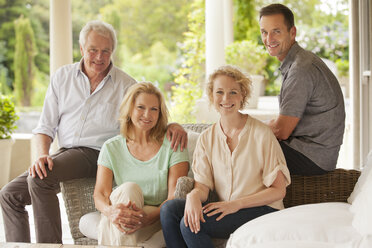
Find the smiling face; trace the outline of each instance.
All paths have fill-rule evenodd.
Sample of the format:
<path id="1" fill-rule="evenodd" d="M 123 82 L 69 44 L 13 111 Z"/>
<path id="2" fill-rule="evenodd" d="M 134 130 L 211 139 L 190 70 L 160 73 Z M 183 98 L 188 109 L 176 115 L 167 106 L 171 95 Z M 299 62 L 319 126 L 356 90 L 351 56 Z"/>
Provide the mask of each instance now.
<path id="1" fill-rule="evenodd" d="M 104 76 L 107 74 L 110 63 L 110 60 L 112 52 L 112 42 L 110 38 L 100 35 L 96 31 L 91 31 L 88 35 L 84 47 L 80 46 L 81 55 L 83 56 L 84 65 L 84 71 L 87 75 L 89 79 L 99 76 L 99 75 Z"/>
<path id="2" fill-rule="evenodd" d="M 226 115 L 238 113 L 238 111 L 241 107 L 243 99 L 240 86 L 233 78 L 223 75 L 221 75 L 216 77 L 213 84 L 213 104 L 217 111 L 222 115 Z"/>
<path id="3" fill-rule="evenodd" d="M 159 118 L 160 109 L 160 105 L 158 97 L 153 94 L 141 93 L 136 97 L 131 114 L 131 120 L 134 127 L 140 129 L 144 131 L 150 131 L 156 125 Z"/>
<path id="4" fill-rule="evenodd" d="M 288 30 L 288 28 L 285 23 L 284 16 L 281 14 L 270 15 L 262 16 L 260 20 L 260 27 L 262 40 L 270 55 L 277 57 L 281 61 L 283 61 L 291 47 L 295 43 L 296 29 L 294 26 Z"/>

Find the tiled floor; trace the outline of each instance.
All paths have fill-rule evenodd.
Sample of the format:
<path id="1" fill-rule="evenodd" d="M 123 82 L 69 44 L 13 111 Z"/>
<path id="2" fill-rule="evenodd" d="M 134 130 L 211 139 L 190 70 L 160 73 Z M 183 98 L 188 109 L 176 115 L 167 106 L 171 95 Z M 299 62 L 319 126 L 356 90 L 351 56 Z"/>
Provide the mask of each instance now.
<path id="1" fill-rule="evenodd" d="M 63 242 L 65 244 L 73 244 L 73 241 L 71 236 L 70 229 L 68 223 L 66 212 L 63 199 L 61 193 L 59 193 L 58 196 L 60 202 L 60 206 L 62 222 Z M 31 206 L 27 206 L 26 208 L 29 214 L 30 220 L 31 238 L 31 242 L 34 243 L 36 242 L 34 227 L 33 211 Z M 0 210 L 0 242 L 5 242 L 5 234 L 4 230 L 2 214 Z"/>

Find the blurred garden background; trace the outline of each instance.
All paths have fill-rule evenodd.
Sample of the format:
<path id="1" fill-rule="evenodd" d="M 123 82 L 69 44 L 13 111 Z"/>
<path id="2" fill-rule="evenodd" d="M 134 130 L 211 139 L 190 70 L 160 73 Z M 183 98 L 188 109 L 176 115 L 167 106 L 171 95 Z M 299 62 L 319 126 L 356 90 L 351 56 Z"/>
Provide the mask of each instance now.
<path id="1" fill-rule="evenodd" d="M 205 80 L 205 4 L 203 0 L 72 0 L 73 56 L 75 62 L 80 60 L 78 37 L 82 26 L 89 20 L 100 19 L 113 25 L 117 32 L 118 40 L 118 48 L 113 57 L 114 64 L 122 69 L 139 81 L 150 81 L 156 84 L 165 95 L 171 115 L 171 120 L 183 123 L 196 121 L 193 112 L 195 101 L 202 96 L 202 84 Z M 49 0 L 0 0 L 0 94 L 13 96 L 18 112 L 40 111 L 49 80 Z M 312 51 L 333 64 L 340 82 L 345 85 L 345 96 L 348 96 L 349 43 L 348 38 L 348 0 L 310 0 L 294 1 L 296 0 L 274 1 L 285 4 L 293 10 L 298 33 L 297 40 L 303 47 Z M 233 0 L 234 12 L 233 16 L 234 34 L 234 42 L 226 47 L 226 62 L 240 66 L 250 74 L 262 74 L 265 78 L 265 95 L 277 95 L 280 88 L 279 61 L 275 58 L 269 57 L 261 41 L 258 20 L 258 11 L 261 7 L 274 2 L 267 0 Z"/>

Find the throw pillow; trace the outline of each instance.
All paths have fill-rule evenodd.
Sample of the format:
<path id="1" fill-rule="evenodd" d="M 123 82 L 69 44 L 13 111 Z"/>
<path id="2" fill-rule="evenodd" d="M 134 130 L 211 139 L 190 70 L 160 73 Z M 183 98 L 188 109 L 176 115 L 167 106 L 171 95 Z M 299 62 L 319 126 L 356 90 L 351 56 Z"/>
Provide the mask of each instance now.
<path id="1" fill-rule="evenodd" d="M 372 210 L 371 212 L 372 206 L 372 174 L 371 172 L 363 186 L 361 190 L 354 200 L 350 209 L 354 216 L 352 224 L 355 229 L 362 235 L 372 235 Z"/>
<path id="2" fill-rule="evenodd" d="M 320 203 L 318 204 L 308 204 L 289 208 L 259 217 L 245 224 L 236 230 L 230 237 L 228 244 L 232 247 L 255 247 L 255 245 L 263 245 L 278 242 L 304 242 L 308 241 L 315 242 L 321 242 L 339 244 L 343 244 L 362 239 L 360 235 L 352 226 L 353 215 L 349 210 L 351 204 L 343 203 Z"/>
<path id="3" fill-rule="evenodd" d="M 355 199 L 360 192 L 367 179 L 369 174 L 372 174 L 372 150 L 371 150 L 368 155 L 366 161 L 366 163 L 356 184 L 353 191 L 347 200 L 348 202 L 348 203 L 352 204 Z"/>

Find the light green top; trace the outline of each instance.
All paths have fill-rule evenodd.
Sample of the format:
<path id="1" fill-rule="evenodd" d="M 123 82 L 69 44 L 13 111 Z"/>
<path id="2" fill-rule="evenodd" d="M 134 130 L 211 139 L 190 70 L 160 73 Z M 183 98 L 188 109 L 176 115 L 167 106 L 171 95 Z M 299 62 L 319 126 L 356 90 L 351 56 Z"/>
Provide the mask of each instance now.
<path id="1" fill-rule="evenodd" d="M 127 182 L 133 182 L 139 185 L 143 192 L 145 205 L 160 205 L 163 201 L 167 199 L 168 189 L 167 178 L 168 180 L 168 171 L 170 167 L 181 162 L 189 161 L 187 149 L 184 149 L 182 153 L 179 148 L 175 153 L 170 146 L 170 141 L 164 136 L 163 143 L 158 152 L 154 157 L 147 161 L 141 161 L 132 156 L 127 147 L 126 140 L 123 136 L 119 135 L 106 141 L 101 149 L 97 164 L 104 166 L 113 171 L 114 179 L 117 185 Z"/>

